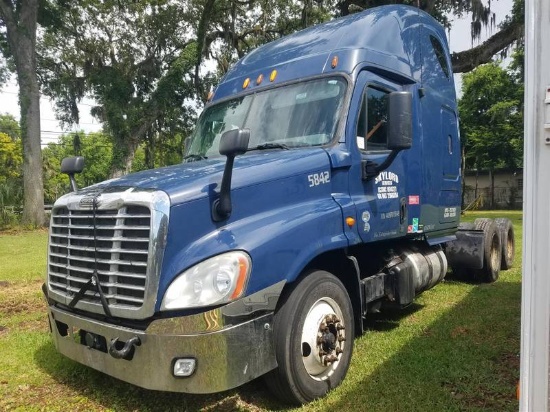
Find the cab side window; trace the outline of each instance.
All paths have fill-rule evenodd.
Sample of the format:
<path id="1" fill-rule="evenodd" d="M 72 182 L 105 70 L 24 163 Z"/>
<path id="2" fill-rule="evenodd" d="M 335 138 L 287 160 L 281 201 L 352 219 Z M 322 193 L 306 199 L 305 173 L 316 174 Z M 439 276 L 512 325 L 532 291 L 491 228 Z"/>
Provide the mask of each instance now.
<path id="1" fill-rule="evenodd" d="M 387 150 L 387 119 L 388 113 L 387 102 L 388 92 L 369 86 L 364 95 L 361 109 L 357 126 L 357 145 L 361 151 L 372 151 Z"/>

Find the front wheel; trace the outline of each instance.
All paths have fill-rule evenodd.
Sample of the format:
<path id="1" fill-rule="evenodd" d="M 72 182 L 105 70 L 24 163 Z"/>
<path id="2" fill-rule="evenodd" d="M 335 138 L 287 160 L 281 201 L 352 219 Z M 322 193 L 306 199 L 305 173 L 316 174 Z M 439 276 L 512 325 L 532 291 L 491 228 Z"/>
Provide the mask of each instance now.
<path id="1" fill-rule="evenodd" d="M 339 385 L 344 378 L 348 369 L 353 348 L 354 326 L 352 307 L 349 296 L 343 284 L 333 275 L 324 271 L 314 271 L 301 278 L 295 286 L 282 297 L 274 319 L 274 330 L 275 348 L 278 367 L 265 376 L 266 383 L 272 392 L 282 401 L 297 404 L 302 404 L 323 396 L 331 389 Z"/>

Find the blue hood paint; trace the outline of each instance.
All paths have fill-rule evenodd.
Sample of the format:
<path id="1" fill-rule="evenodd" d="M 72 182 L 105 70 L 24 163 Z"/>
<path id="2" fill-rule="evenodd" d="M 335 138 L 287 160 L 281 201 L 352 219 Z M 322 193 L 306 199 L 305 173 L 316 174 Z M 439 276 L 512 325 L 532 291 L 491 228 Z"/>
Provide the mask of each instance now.
<path id="1" fill-rule="evenodd" d="M 172 206 L 209 196 L 213 190 L 219 190 L 226 160 L 224 156 L 210 159 L 138 172 L 116 179 L 103 182 L 90 188 L 104 190 L 110 187 L 132 187 L 161 190 L 169 195 Z M 275 150 L 253 151 L 237 157 L 234 162 L 232 185 L 233 190 L 259 183 L 283 179 L 289 176 L 296 175 L 313 168 L 326 162 L 328 156 L 325 150 L 320 147 L 287 150 Z M 291 161 L 292 167 L 284 167 Z"/>

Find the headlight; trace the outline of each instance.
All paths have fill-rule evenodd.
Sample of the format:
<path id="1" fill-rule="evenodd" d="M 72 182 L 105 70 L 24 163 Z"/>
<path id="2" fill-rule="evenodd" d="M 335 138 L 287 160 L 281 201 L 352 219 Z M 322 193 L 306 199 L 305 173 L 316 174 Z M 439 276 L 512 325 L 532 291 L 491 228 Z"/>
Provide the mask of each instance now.
<path id="1" fill-rule="evenodd" d="M 232 251 L 208 259 L 194 266 L 180 274 L 169 286 L 164 296 L 161 307 L 162 310 L 169 310 L 209 306 L 232 301 L 242 296 L 246 287 L 251 269 L 251 259 L 247 253 L 240 251 Z"/>

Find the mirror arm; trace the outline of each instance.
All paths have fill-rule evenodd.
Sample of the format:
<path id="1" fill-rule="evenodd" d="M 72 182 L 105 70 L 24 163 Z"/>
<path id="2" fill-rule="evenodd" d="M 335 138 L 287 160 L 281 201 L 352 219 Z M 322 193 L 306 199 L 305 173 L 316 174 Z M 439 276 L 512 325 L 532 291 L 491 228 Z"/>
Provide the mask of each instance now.
<path id="1" fill-rule="evenodd" d="M 220 193 L 219 198 L 214 201 L 212 207 L 212 214 L 213 220 L 218 222 L 226 219 L 230 216 L 232 211 L 231 192 L 231 183 L 233 166 L 235 155 L 227 155 L 227 160 L 225 166 L 221 184 Z"/>
<path id="2" fill-rule="evenodd" d="M 78 191 L 78 189 L 74 174 L 75 173 L 69 173 L 68 175 L 70 182 L 71 190 L 74 192 Z"/>

